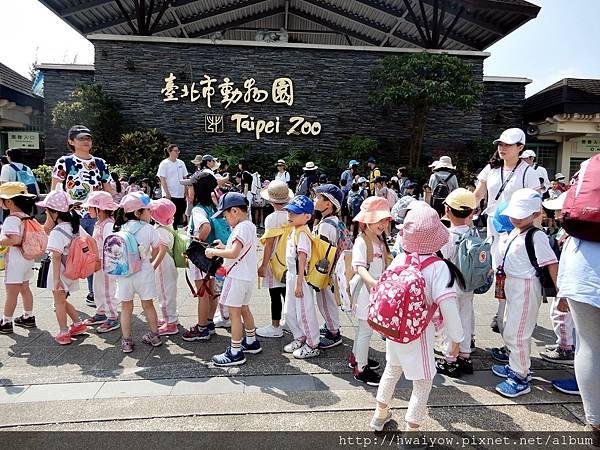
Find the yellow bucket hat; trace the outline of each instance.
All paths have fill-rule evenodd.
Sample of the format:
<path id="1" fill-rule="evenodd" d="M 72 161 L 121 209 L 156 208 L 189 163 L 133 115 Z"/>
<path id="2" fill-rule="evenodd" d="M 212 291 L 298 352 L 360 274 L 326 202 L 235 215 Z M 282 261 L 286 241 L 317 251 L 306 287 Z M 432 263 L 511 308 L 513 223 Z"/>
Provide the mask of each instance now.
<path id="1" fill-rule="evenodd" d="M 25 184 L 20 182 L 7 182 L 0 185 L 0 199 L 9 199 L 20 196 L 33 198 L 37 196 L 29 193 Z"/>

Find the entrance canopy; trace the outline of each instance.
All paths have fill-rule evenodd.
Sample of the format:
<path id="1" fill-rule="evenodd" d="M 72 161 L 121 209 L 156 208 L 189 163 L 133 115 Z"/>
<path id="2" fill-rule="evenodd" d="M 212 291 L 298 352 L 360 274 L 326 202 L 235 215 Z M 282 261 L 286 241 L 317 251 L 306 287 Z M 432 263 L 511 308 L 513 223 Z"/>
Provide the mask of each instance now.
<path id="1" fill-rule="evenodd" d="M 541 11 L 539 7 L 525 0 L 39 0 L 83 36 L 91 34 L 136 35 L 190 38 L 205 38 L 249 41 L 286 42 L 327 45 L 370 46 L 482 51 L 536 16 Z"/>

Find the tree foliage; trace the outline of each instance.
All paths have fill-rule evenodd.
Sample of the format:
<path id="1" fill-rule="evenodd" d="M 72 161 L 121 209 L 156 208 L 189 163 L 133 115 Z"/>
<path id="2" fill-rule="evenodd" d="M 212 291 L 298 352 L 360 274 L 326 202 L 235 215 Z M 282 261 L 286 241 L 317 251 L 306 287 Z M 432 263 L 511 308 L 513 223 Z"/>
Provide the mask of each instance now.
<path id="1" fill-rule="evenodd" d="M 111 169 L 127 176 L 136 176 L 139 178 L 155 176 L 160 163 L 165 157 L 164 148 L 168 146 L 170 142 L 168 138 L 159 130 L 154 128 L 134 131 L 122 134 L 120 142 L 115 151 L 110 154 L 107 161 Z"/>
<path id="2" fill-rule="evenodd" d="M 472 108 L 480 98 L 481 86 L 473 76 L 471 66 L 462 62 L 459 58 L 445 54 L 440 55 L 423 52 L 402 56 L 388 56 L 383 59 L 381 66 L 371 70 L 371 80 L 374 86 L 370 96 L 372 102 L 387 109 L 406 108 L 409 114 L 408 127 L 410 137 L 409 144 L 409 162 L 411 167 L 419 167 L 427 118 L 432 108 L 451 107 L 466 111 Z"/>

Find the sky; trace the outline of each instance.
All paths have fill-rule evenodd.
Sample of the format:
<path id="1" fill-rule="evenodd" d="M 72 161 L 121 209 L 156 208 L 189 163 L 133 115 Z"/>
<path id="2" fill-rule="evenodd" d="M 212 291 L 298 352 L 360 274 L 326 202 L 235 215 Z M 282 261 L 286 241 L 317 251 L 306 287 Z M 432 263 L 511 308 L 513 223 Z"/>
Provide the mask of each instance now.
<path id="1" fill-rule="evenodd" d="M 529 22 L 486 50 L 492 54 L 485 62 L 484 73 L 488 76 L 510 76 L 530 78 L 534 81 L 526 88 L 528 96 L 564 78 L 600 78 L 600 39 L 597 34 L 600 23 L 600 0 L 529 0 L 542 8 L 538 17 Z M 43 5 L 37 0 L 0 0 L 0 17 L 2 21 L 0 28 L 0 62 L 27 77 L 32 62 L 93 64 L 94 55 L 92 44 Z"/>

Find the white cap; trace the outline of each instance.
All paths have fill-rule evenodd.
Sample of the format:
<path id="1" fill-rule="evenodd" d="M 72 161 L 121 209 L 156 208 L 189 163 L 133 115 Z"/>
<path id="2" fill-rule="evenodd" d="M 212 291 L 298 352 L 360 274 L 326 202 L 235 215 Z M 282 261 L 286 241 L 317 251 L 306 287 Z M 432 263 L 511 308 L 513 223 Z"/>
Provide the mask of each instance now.
<path id="1" fill-rule="evenodd" d="M 560 173 L 556 173 L 554 179 L 557 181 L 564 180 L 566 178 L 563 174 L 559 172 Z"/>
<path id="2" fill-rule="evenodd" d="M 432 168 L 437 168 L 437 167 L 439 164 L 439 160 L 437 160 L 435 161 L 427 167 Z"/>
<path id="3" fill-rule="evenodd" d="M 567 191 L 565 191 L 558 197 L 554 199 L 544 201 L 543 203 L 543 207 L 549 210 L 562 210 L 567 195 Z"/>
<path id="4" fill-rule="evenodd" d="M 526 144 L 526 137 L 524 132 L 519 128 L 510 128 L 502 132 L 501 136 L 497 139 L 493 141 L 493 144 L 496 145 L 501 142 L 509 145 L 518 144 Z"/>
<path id="5" fill-rule="evenodd" d="M 531 158 L 530 157 L 534 158 L 536 157 L 536 153 L 532 150 L 525 150 L 520 156 L 521 159 Z"/>
<path id="6" fill-rule="evenodd" d="M 513 194 L 506 209 L 501 214 L 516 219 L 523 219 L 528 217 L 537 212 L 541 212 L 542 201 L 542 197 L 540 193 L 530 188 L 525 188 L 517 191 Z"/>

